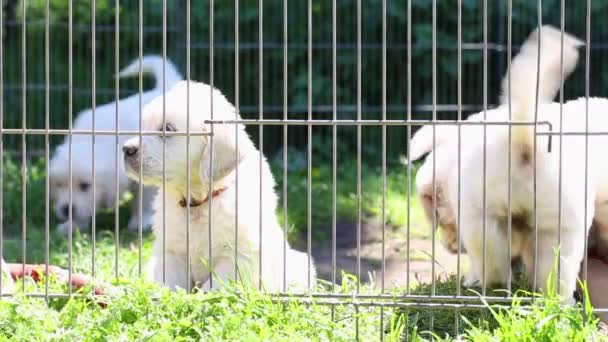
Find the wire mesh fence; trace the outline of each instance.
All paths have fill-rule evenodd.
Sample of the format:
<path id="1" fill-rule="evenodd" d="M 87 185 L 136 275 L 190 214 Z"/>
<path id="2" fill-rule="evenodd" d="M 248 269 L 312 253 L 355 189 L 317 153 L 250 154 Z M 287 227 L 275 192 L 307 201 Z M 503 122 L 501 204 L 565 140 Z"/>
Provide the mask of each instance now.
<path id="1" fill-rule="evenodd" d="M 547 288 L 547 249 L 562 248 L 557 268 L 558 290 L 573 292 L 572 268 L 582 261 L 581 278 L 588 279 L 587 250 L 601 256 L 603 207 L 601 148 L 606 131 L 601 116 L 602 103 L 590 98 L 602 94 L 605 28 L 592 19 L 606 7 L 602 3 L 553 1 L 524 2 L 463 0 L 455 2 L 401 0 L 276 2 L 154 1 L 123 2 L 7 1 L 2 2 L 0 57 L 0 155 L 2 175 L 0 253 L 11 265 L 2 267 L 31 274 L 28 264 L 41 264 L 48 274 L 52 263 L 65 267 L 67 279 L 80 272 L 105 281 L 145 276 L 170 287 L 214 289 L 236 278 L 278 294 L 277 300 L 299 300 L 334 306 L 347 303 L 358 309 L 381 308 L 378 319 L 382 328 L 394 311 L 428 307 L 430 330 L 441 312 L 450 312 L 456 332 L 463 330 L 459 312 L 488 308 L 485 303 L 508 304 L 513 298 L 516 267 L 510 263 L 519 256 L 530 279 L 523 288 Z M 74 285 L 70 281 L 66 293 L 55 292 L 48 276 L 43 287 L 28 294 L 45 298 L 74 296 Z M 557 37 L 538 33 L 526 50 L 521 45 L 534 29 L 548 23 L 559 28 Z M 349 277 L 341 272 L 353 273 L 358 281 L 348 294 L 339 288 Z M 570 66 L 569 49 L 579 50 L 583 67 Z M 426 131 L 426 147 L 416 147 L 413 139 Z M 509 294 L 493 291 L 493 281 L 502 282 Z M 516 117 L 523 101 L 528 115 Z M 592 246 L 586 239 L 593 219 Z M 413 162 L 430 152 L 421 167 Z M 558 92 L 559 104 L 548 104 Z M 12 295 L 0 283 L 1 295 Z M 511 63 L 521 56 L 524 67 Z M 583 42 L 573 43 L 571 33 Z M 599 314 L 608 310 L 596 305 Z"/>

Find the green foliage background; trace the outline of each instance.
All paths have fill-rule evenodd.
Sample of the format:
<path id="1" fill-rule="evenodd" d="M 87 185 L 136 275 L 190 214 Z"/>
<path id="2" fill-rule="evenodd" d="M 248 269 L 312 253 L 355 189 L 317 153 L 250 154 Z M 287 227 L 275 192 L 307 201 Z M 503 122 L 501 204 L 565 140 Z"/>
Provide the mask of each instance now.
<path id="1" fill-rule="evenodd" d="M 238 102 L 244 117 L 259 117 L 260 91 L 263 99 L 262 111 L 265 118 L 283 117 L 283 5 L 288 2 L 288 77 L 287 100 L 290 118 L 306 118 L 308 98 L 308 10 L 306 1 L 263 1 L 263 87 L 259 88 L 259 1 L 241 0 L 238 9 L 239 48 Z M 21 127 L 24 115 L 28 127 L 43 128 L 45 123 L 45 0 L 3 0 L 3 127 Z M 396 119 L 408 117 L 408 95 L 411 101 L 413 118 L 430 119 L 433 87 L 432 48 L 432 0 L 411 0 L 411 22 L 408 24 L 407 0 L 387 0 L 387 76 L 386 83 L 387 117 Z M 462 0 L 462 100 L 467 114 L 496 102 L 499 83 L 506 69 L 508 1 L 489 1 L 485 10 L 483 0 Z M 104 103 L 115 99 L 114 72 L 139 54 L 139 1 L 97 0 L 95 13 L 96 103 Z M 210 83 L 210 1 L 192 1 L 166 1 L 167 53 L 185 75 L 188 53 L 190 57 L 190 78 Z M 363 118 L 380 118 L 382 101 L 382 0 L 362 0 L 361 36 L 361 101 Z M 458 1 L 436 1 L 436 78 L 438 118 L 455 118 L 457 114 L 453 106 L 445 109 L 442 105 L 456 105 L 458 81 L 457 45 Z M 69 21 L 68 0 L 50 0 L 50 102 L 50 123 L 53 128 L 67 128 L 69 117 Z M 314 118 L 332 118 L 332 1 L 312 0 L 312 113 Z M 355 1 L 337 0 L 337 98 L 339 118 L 355 118 L 357 101 L 357 5 Z M 74 0 L 72 40 L 73 114 L 92 105 L 91 93 L 93 38 L 91 1 Z M 214 1 L 214 36 L 213 83 L 236 102 L 235 71 L 235 10 L 233 1 Z M 607 29 L 602 20 L 608 9 L 608 2 L 593 1 L 591 12 L 591 95 L 602 95 L 607 76 L 602 71 Z M 162 53 L 163 0 L 142 0 L 142 53 Z M 512 15 L 514 54 L 517 46 L 538 23 L 536 1 L 512 0 Z M 565 1 L 565 30 L 584 39 L 586 32 L 586 1 Z M 362 133 L 367 161 L 378 161 L 381 129 L 365 126 Z M 407 136 L 405 127 L 393 127 L 388 130 L 388 152 L 392 157 L 406 152 Z M 566 84 L 567 98 L 584 95 L 584 48 L 581 63 L 575 76 Z M 543 0 L 542 4 L 543 22 L 560 26 L 560 0 Z M 268 154 L 283 146 L 281 127 L 265 127 L 264 150 Z M 306 147 L 307 141 L 306 127 L 289 127 L 288 145 L 301 149 Z M 352 127 L 340 127 L 338 133 L 339 143 L 352 153 L 356 148 L 356 130 Z M 120 80 L 120 93 L 123 97 L 138 90 L 138 80 Z M 411 24 L 411 88 L 408 92 L 407 33 Z M 315 127 L 312 134 L 322 141 L 332 137 L 328 127 Z M 20 148 L 20 137 L 4 136 L 5 149 Z M 43 149 L 43 139 L 27 138 L 27 150 Z M 487 13 L 487 65 L 484 73 L 484 13 Z M 251 134 L 257 139 L 257 127 L 250 127 Z M 120 65 L 115 65 L 115 53 L 119 55 Z M 484 92 L 484 74 L 486 78 L 488 92 Z M 190 12 L 189 31 L 186 12 Z M 146 80 L 144 87 L 150 86 L 150 80 Z M 24 36 L 22 20 L 26 21 Z M 116 24 L 121 28 L 115 35 Z M 54 145 L 61 137 L 51 140 Z"/>

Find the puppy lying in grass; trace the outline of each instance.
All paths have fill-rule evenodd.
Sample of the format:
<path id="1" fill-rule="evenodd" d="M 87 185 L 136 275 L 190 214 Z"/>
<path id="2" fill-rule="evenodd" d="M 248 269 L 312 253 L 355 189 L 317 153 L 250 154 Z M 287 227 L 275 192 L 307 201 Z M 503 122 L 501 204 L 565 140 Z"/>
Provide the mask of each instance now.
<path id="1" fill-rule="evenodd" d="M 122 159 L 118 154 L 120 146 L 131 137 L 123 135 L 118 136 L 96 135 L 94 157 L 92 149 L 92 134 L 73 134 L 71 138 L 67 136 L 63 143 L 57 147 L 49 165 L 49 173 L 52 197 L 56 215 L 62 222 L 58 229 L 64 233 L 68 233 L 70 224 L 70 213 L 74 228 L 88 229 L 92 217 L 96 210 L 116 207 L 117 191 L 121 194 L 130 188 L 136 196 L 128 228 L 135 231 L 140 225 L 139 219 L 140 201 L 142 205 L 142 228 L 149 228 L 153 211 L 151 204 L 155 189 L 151 187 L 144 187 L 141 200 L 137 183 L 129 181 L 123 170 Z M 96 106 L 94 121 L 92 109 L 87 109 L 79 113 L 73 124 L 73 130 L 92 131 L 93 127 L 98 131 L 137 131 L 139 127 L 139 117 L 140 95 L 136 94 L 118 101 Z M 141 101 L 144 105 L 163 93 L 163 77 L 167 89 L 182 78 L 173 64 L 169 61 L 165 64 L 162 58 L 157 56 L 144 56 L 141 62 L 142 73 L 153 74 L 156 80 L 155 88 L 141 93 Z M 119 73 L 118 77 L 131 77 L 139 74 L 139 60 L 135 60 Z M 93 160 L 95 164 L 95 184 L 93 184 Z M 70 166 L 72 171 L 70 184 Z M 70 201 L 72 206 L 70 211 Z"/>
<path id="2" fill-rule="evenodd" d="M 232 120 L 240 118 L 234 107 L 220 91 L 202 83 L 181 81 L 163 97 L 159 97 L 146 106 L 144 112 L 144 127 L 146 131 L 158 131 L 160 136 L 145 136 L 140 144 L 138 137 L 127 141 L 123 148 L 127 173 L 133 180 L 142 177 L 144 184 L 161 189 L 155 199 L 154 232 L 156 237 L 153 248 L 153 254 L 147 273 L 158 283 L 187 289 L 192 285 L 206 289 L 219 287 L 228 279 L 237 279 L 251 286 L 260 286 L 269 291 L 285 290 L 294 286 L 309 287 L 315 284 L 316 270 L 311 256 L 293 249 L 289 246 L 275 216 L 277 198 L 274 188 L 275 184 L 268 162 L 256 148 L 241 125 L 206 123 L 209 119 Z M 197 135 L 188 137 L 170 134 L 177 132 L 183 133 L 188 131 L 213 133 L 213 137 Z M 162 131 L 168 132 L 170 136 L 162 137 Z M 163 107 L 166 111 L 163 119 Z"/>

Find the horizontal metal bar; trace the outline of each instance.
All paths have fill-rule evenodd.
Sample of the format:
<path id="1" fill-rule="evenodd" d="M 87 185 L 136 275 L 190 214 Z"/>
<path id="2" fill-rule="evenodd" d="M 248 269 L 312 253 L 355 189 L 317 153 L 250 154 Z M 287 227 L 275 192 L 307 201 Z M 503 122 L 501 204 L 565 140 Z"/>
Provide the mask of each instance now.
<path id="1" fill-rule="evenodd" d="M 418 301 L 409 302 L 389 301 L 383 300 L 388 296 L 362 295 L 352 295 L 328 294 L 323 297 L 308 295 L 308 296 L 283 293 L 272 297 L 273 302 L 297 302 L 303 304 L 330 305 L 334 306 L 339 305 L 352 305 L 368 307 L 418 308 L 443 308 L 447 309 L 466 308 L 474 308 L 481 309 L 488 308 L 486 304 L 481 304 L 462 302 L 458 303 L 448 302 L 433 302 L 428 300 L 434 298 L 443 298 L 446 296 L 407 296 L 410 297 L 420 297 Z M 70 295 L 66 293 L 49 293 L 48 295 L 43 293 L 25 293 L 25 297 L 42 299 L 51 298 L 61 298 L 65 299 L 74 298 L 92 298 L 92 297 L 111 299 L 106 296 L 82 293 L 74 293 Z M 508 309 L 511 307 L 506 300 L 504 304 L 491 304 L 490 307 L 494 309 L 497 308 Z M 591 311 L 595 313 L 604 313 L 608 312 L 608 308 L 595 308 Z M 10 298 L 15 295 L 3 293 L 1 297 Z M 507 299 L 499 297 L 482 297 L 489 302 L 491 298 L 496 298 Z M 151 301 L 157 301 L 161 298 L 152 296 Z M 479 301 L 481 297 L 474 297 Z M 518 298 L 521 299 L 531 299 L 529 298 Z"/>
<path id="2" fill-rule="evenodd" d="M 425 302 L 388 302 L 366 301 L 353 300 L 345 301 L 327 298 L 319 299 L 311 299 L 299 298 L 296 302 L 307 305 L 314 305 L 343 306 L 349 305 L 365 307 L 380 307 L 403 308 L 440 308 L 451 309 L 464 308 L 479 309 L 488 308 L 488 306 L 481 304 L 459 303 L 443 303 L 439 302 L 435 303 Z M 295 299 L 286 297 L 271 299 L 276 302 L 288 302 L 293 303 Z M 493 308 L 500 308 L 507 309 L 511 306 L 507 304 L 498 305 L 499 304 L 490 306 Z"/>
<path id="3" fill-rule="evenodd" d="M 313 50 L 327 49 L 327 50 L 335 48 L 338 50 L 357 50 L 357 43 L 344 43 L 335 45 L 331 42 L 318 42 L 311 45 Z M 248 50 L 253 50 L 258 51 L 261 44 L 258 42 L 239 42 L 239 51 Z M 483 50 L 484 43 L 462 43 L 462 50 L 470 50 L 479 51 Z M 235 46 L 233 42 L 222 42 L 218 43 L 214 42 L 214 49 L 227 50 L 234 50 Z M 285 45 L 281 42 L 265 42 L 261 45 L 263 49 L 283 49 Z M 372 50 L 381 49 L 383 45 L 380 43 L 364 43 L 360 45 L 361 50 Z M 288 43 L 287 47 L 291 50 L 308 50 L 308 43 L 299 43 Z M 386 46 L 387 50 L 405 50 L 409 47 L 405 44 L 397 43 L 388 43 Z M 456 51 L 458 46 L 454 44 L 437 44 L 437 50 L 449 50 Z M 491 43 L 488 44 L 489 50 L 502 51 L 506 50 L 506 45 Z M 191 46 L 194 49 L 209 49 L 209 42 L 204 42 L 192 43 Z M 432 44 L 420 43 L 412 45 L 412 49 L 432 49 Z M 515 51 L 519 50 L 519 46 L 514 46 Z"/>
<path id="4" fill-rule="evenodd" d="M 240 120 L 204 120 L 208 124 L 233 124 L 256 125 L 298 125 L 337 126 L 422 126 L 426 125 L 439 126 L 506 126 L 547 125 L 551 131 L 553 125 L 547 121 L 540 121 L 536 122 L 532 121 L 475 121 L 453 120 L 439 120 L 435 121 L 425 120 L 299 120 L 265 119 L 261 120 L 257 119 L 244 119 Z"/>
<path id="5" fill-rule="evenodd" d="M 466 51 L 477 51 L 482 52 L 484 49 L 484 43 L 461 43 L 461 50 Z M 508 48 L 508 44 L 492 43 L 488 43 L 487 48 L 488 52 L 507 52 Z M 261 43 L 255 42 L 239 42 L 239 51 L 248 50 L 253 50 L 258 51 Z M 234 50 L 235 47 L 233 42 L 214 42 L 214 49 L 229 50 Z M 317 42 L 312 44 L 312 50 L 318 50 L 322 49 L 328 50 L 333 48 L 332 42 Z M 400 43 L 386 43 L 386 50 L 407 50 L 409 45 Z M 458 45 L 456 44 L 436 44 L 436 50 L 458 51 Z M 265 49 L 282 49 L 285 45 L 281 42 L 264 42 L 262 48 Z M 335 46 L 336 50 L 357 50 L 357 43 L 342 43 Z M 382 43 L 365 43 L 360 45 L 362 50 L 377 50 L 382 48 Z M 287 47 L 291 50 L 308 50 L 308 43 L 289 43 Z M 591 44 L 591 50 L 596 51 L 608 50 L 608 43 L 595 42 Z M 420 43 L 416 44 L 412 44 L 412 50 L 431 50 L 433 47 L 431 43 Z M 209 42 L 199 42 L 190 44 L 193 49 L 209 49 Z M 512 45 L 512 51 L 515 52 L 519 51 L 521 45 Z"/>
<path id="6" fill-rule="evenodd" d="M 20 135 L 24 134 L 29 135 L 66 135 L 70 134 L 75 135 L 116 136 L 116 135 L 123 136 L 140 136 L 140 132 L 142 136 L 165 136 L 169 137 L 174 136 L 212 136 L 210 132 L 197 131 L 183 132 L 168 132 L 164 133 L 161 131 L 122 131 L 100 130 L 78 130 L 56 129 L 51 129 L 47 130 L 43 129 L 30 129 L 8 128 L 0 129 L 0 134 L 15 135 Z"/>
<path id="7" fill-rule="evenodd" d="M 310 298 L 321 299 L 352 300 L 371 300 L 394 301 L 418 301 L 443 303 L 450 302 L 481 302 L 481 297 L 477 296 L 435 295 L 396 295 L 378 294 L 374 295 L 370 294 L 359 294 L 355 293 L 351 294 L 323 293 L 280 293 L 276 295 L 280 297 L 301 298 L 306 297 Z M 511 296 L 486 296 L 482 298 L 489 303 L 509 303 L 515 298 Z M 530 297 L 517 297 L 517 299 L 524 303 L 530 302 L 534 299 Z"/>
<path id="8" fill-rule="evenodd" d="M 62 28 L 72 29 L 73 31 L 86 32 L 92 32 L 91 24 L 82 24 L 74 23 L 70 26 L 69 22 L 55 21 L 50 25 L 53 29 Z M 117 28 L 113 25 L 95 25 L 95 31 L 100 32 L 114 32 Z M 136 25 L 124 25 L 120 24 L 120 32 L 137 32 L 141 29 Z M 164 31 L 161 27 L 148 25 L 149 26 L 143 26 L 143 31 L 146 33 L 160 33 Z M 44 19 L 39 19 L 31 20 L 27 20 L 27 25 L 32 26 L 37 25 L 42 26 L 45 24 Z M 21 26 L 22 24 L 22 20 L 11 20 L 5 22 L 6 27 Z M 167 27 L 167 32 L 180 32 L 179 26 L 173 26 L 171 27 Z"/>
<path id="9" fill-rule="evenodd" d="M 608 135 L 608 131 L 588 132 L 565 131 L 563 132 L 538 132 L 537 135 L 548 136 L 599 136 Z"/>

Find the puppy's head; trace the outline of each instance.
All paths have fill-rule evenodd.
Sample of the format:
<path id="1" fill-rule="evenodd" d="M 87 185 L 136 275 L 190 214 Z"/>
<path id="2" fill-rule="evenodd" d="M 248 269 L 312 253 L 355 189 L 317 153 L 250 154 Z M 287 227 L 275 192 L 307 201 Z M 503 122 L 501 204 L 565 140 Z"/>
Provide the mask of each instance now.
<path id="1" fill-rule="evenodd" d="M 106 190 L 99 186 L 102 181 L 100 178 L 100 172 L 96 171 L 96 192 L 93 188 L 92 160 L 91 157 L 90 144 L 72 144 L 71 163 L 70 162 L 70 155 L 67 143 L 58 147 L 53 157 L 49 163 L 49 179 L 51 190 L 51 196 L 53 203 L 55 214 L 60 221 L 68 221 L 70 212 L 70 202 L 71 204 L 72 218 L 74 225 L 83 228 L 87 227 L 94 212 L 94 203 L 97 208 L 104 207 L 107 196 Z M 70 183 L 70 163 L 72 174 Z M 95 192 L 95 198 L 92 196 Z"/>
<path id="2" fill-rule="evenodd" d="M 441 229 L 441 242 L 448 251 L 454 254 L 458 252 L 458 236 L 456 220 L 454 209 L 450 204 L 449 200 L 445 196 L 445 186 L 442 172 L 435 172 L 435 177 L 433 177 L 433 154 L 437 151 L 433 151 L 427 157 L 423 164 L 418 170 L 416 177 L 416 189 L 426 217 L 430 223 L 436 218 L 436 229 Z M 461 251 L 465 252 L 462 244 Z M 435 183 L 433 186 L 433 178 L 435 178 Z M 438 166 L 443 166 L 439 161 Z"/>
<path id="3" fill-rule="evenodd" d="M 158 97 L 145 107 L 143 113 L 144 131 L 161 131 L 186 133 L 189 129 L 191 133 L 212 133 L 213 136 L 190 135 L 189 139 L 184 135 L 171 135 L 164 137 L 160 134 L 132 138 L 123 145 L 123 152 L 127 174 L 134 180 L 139 180 L 141 171 L 141 178 L 144 184 L 160 186 L 165 182 L 167 190 L 175 190 L 185 196 L 189 181 L 191 194 L 196 195 L 204 194 L 210 181 L 217 181 L 229 174 L 253 147 L 251 140 L 246 135 L 242 126 L 230 124 L 216 124 L 212 126 L 205 121 L 212 119 L 223 120 L 233 120 L 240 117 L 236 114 L 235 109 L 220 91 L 205 84 L 191 81 L 181 81 L 163 96 Z M 236 140 L 239 135 L 237 153 Z M 186 173 L 190 167 L 190 178 Z"/>

